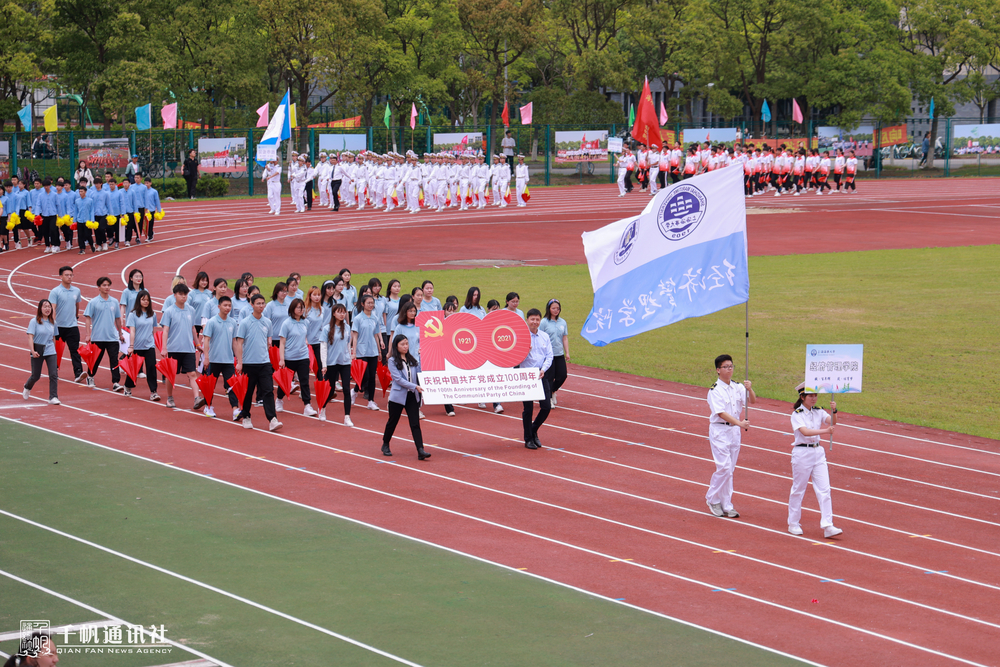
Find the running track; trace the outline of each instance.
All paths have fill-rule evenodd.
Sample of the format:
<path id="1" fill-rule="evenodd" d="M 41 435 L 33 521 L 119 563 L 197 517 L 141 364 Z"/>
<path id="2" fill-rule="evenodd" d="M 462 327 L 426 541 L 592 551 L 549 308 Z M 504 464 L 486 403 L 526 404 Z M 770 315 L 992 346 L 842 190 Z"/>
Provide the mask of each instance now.
<path id="1" fill-rule="evenodd" d="M 398 430 L 391 463 L 378 453 L 386 413 L 354 410 L 355 430 L 286 412 L 282 431 L 243 430 L 237 424 L 147 402 L 143 386 L 134 400 L 64 382 L 59 390 L 65 406 L 26 408 L 19 394 L 27 371 L 22 356 L 27 316 L 55 283 L 58 265 L 76 262 L 77 283 L 89 299 L 97 275 L 113 276 L 117 294 L 126 271 L 140 265 L 154 294 L 166 294 L 173 272 L 233 276 L 248 269 L 259 275 L 330 273 L 345 265 L 367 271 L 405 270 L 455 259 L 504 259 L 543 264 L 582 262 L 579 233 L 641 209 L 647 197 L 617 198 L 613 187 L 538 189 L 528 209 L 462 213 L 315 212 L 267 217 L 263 200 L 169 204 L 154 244 L 84 257 L 22 250 L 1 255 L 0 403 L 5 415 L 403 533 L 823 664 L 997 664 L 1000 630 L 1000 442 L 844 414 L 830 461 L 840 539 L 822 540 L 814 498 L 807 496 L 802 538 L 785 533 L 789 471 L 788 403 L 759 401 L 736 474 L 738 521 L 709 516 L 702 497 L 713 468 L 708 448 L 704 389 L 575 366 L 541 435 L 545 448 L 533 453 L 521 444 L 519 406 L 509 405 L 505 416 L 462 406 L 453 420 L 431 405 L 422 428 L 434 458 L 418 464 L 404 427 Z M 754 198 L 750 207 L 798 208 L 802 213 L 750 215 L 750 251 L 757 254 L 1000 243 L 1000 182 L 964 179 L 950 181 L 861 183 L 861 195 Z M 97 376 L 99 388 L 111 386 L 106 366 Z M 416 252 L 399 253 L 401 238 Z M 190 404 L 181 390 L 178 405 Z"/>

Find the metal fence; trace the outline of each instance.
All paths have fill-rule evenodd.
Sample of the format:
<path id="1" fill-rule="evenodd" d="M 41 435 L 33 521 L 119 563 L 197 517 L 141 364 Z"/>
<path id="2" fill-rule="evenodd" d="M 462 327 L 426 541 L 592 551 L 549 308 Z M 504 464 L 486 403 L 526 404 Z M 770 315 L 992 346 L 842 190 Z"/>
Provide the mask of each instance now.
<path id="1" fill-rule="evenodd" d="M 198 157 L 207 170 L 201 175 L 225 179 L 227 193 L 233 195 L 263 194 L 262 170 L 252 159 L 265 129 L 218 129 L 97 132 L 75 130 L 46 133 L 0 133 L 0 177 L 7 178 L 11 175 L 72 178 L 79 160 L 86 159 L 90 168 L 124 175 L 128 156 L 138 155 L 142 173 L 157 179 L 162 188 L 168 179 L 181 177 L 181 166 L 189 150 L 203 148 Z M 748 134 L 745 126 L 705 127 L 673 122 L 662 129 L 665 141 L 689 144 L 694 140 L 731 144 L 735 141 L 809 146 L 832 150 L 846 142 L 857 149 L 863 168 L 862 177 L 935 176 L 940 177 L 1000 175 L 1000 126 L 981 123 L 975 118 L 939 119 L 937 143 L 924 162 L 921 142 L 931 128 L 930 118 L 908 118 L 892 126 L 873 124 L 840 134 L 818 124 L 768 123 L 770 134 Z M 331 152 L 362 148 L 382 153 L 392 150 L 403 153 L 411 149 L 419 155 L 448 148 L 501 153 L 501 140 L 508 129 L 515 142 L 515 153 L 524 154 L 535 181 L 550 185 L 615 182 L 615 155 L 607 153 L 607 137 L 628 138 L 628 126 L 613 125 L 565 125 L 430 127 L 303 128 L 293 129 L 293 139 L 283 147 L 286 162 L 291 149 L 305 150 L 315 157 L 322 149 Z M 243 144 L 234 150 L 214 151 L 214 146 Z M 435 136 L 451 135 L 446 142 L 435 145 Z M 2 155 L 5 141 L 8 155 Z"/>

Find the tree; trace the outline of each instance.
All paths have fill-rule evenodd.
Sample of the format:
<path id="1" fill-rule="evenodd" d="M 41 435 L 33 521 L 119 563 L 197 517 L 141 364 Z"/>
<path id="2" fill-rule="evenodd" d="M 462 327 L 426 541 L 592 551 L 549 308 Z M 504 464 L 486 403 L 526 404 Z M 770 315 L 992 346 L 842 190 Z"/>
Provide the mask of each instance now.
<path id="1" fill-rule="evenodd" d="M 550 6 L 553 19 L 567 30 L 573 51 L 569 55 L 570 69 L 576 76 L 580 85 L 588 90 L 594 90 L 603 85 L 618 87 L 634 76 L 628 69 L 626 53 L 619 49 L 617 37 L 630 7 L 636 4 L 636 0 L 552 0 Z"/>
<path id="2" fill-rule="evenodd" d="M 24 104 L 33 88 L 43 78 L 44 50 L 52 41 L 51 20 L 54 11 L 53 0 L 46 0 L 42 2 L 11 2 L 4 6 L 4 19 L 0 24 L 0 130 L 4 119 L 13 117 Z M 19 119 L 16 126 L 20 129 Z"/>

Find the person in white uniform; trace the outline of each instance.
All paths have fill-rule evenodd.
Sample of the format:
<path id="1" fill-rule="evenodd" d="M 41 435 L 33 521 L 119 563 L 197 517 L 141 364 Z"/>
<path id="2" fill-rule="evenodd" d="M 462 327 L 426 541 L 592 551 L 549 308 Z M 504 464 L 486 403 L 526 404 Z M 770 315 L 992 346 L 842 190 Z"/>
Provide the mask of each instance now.
<path id="1" fill-rule="evenodd" d="M 281 167 L 277 160 L 269 160 L 266 166 L 262 178 L 266 185 L 269 208 L 269 214 L 279 215 L 281 207 Z"/>
<path id="2" fill-rule="evenodd" d="M 842 534 L 842 530 L 834 526 L 830 483 L 827 461 L 821 438 L 825 434 L 833 434 L 836 422 L 836 401 L 831 401 L 831 414 L 816 406 L 817 393 L 805 393 L 805 386 L 803 382 L 796 388 L 799 393 L 791 418 L 794 440 L 791 458 L 792 472 L 792 486 L 789 499 L 788 532 L 794 535 L 802 535 L 803 531 L 800 525 L 802 502 L 810 476 L 821 514 L 820 525 L 827 539 Z"/>
<path id="3" fill-rule="evenodd" d="M 517 206 L 524 207 L 528 205 L 523 199 L 522 195 L 528 187 L 528 183 L 530 179 L 529 174 L 528 167 L 524 162 L 524 155 L 518 155 L 518 163 L 515 170 Z"/>
<path id="4" fill-rule="evenodd" d="M 751 387 L 752 383 L 748 380 L 745 385 L 732 380 L 734 365 L 731 355 L 723 354 L 714 359 L 718 377 L 708 393 L 708 401 L 711 412 L 709 430 L 709 440 L 716 469 L 711 479 L 706 500 L 712 514 L 718 517 L 738 518 L 739 514 L 733 506 L 733 476 L 738 458 L 741 441 L 741 429 L 749 429 L 749 419 L 742 419 L 742 413 L 749 397 L 750 404 L 756 403 L 756 397 Z"/>
<path id="5" fill-rule="evenodd" d="M 319 152 L 319 162 L 316 167 L 316 175 L 318 180 L 319 198 L 319 206 L 331 207 L 330 185 L 332 178 L 332 165 L 328 160 L 328 156 L 326 152 Z"/>

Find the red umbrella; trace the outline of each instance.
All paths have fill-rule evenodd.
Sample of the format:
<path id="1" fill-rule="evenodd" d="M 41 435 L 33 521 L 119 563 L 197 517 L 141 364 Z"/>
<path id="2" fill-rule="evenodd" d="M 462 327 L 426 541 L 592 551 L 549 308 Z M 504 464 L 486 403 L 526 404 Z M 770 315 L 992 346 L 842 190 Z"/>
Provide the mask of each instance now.
<path id="1" fill-rule="evenodd" d="M 270 361 L 273 369 L 276 372 L 279 368 L 279 348 L 273 346 L 268 348 Z"/>
<path id="2" fill-rule="evenodd" d="M 310 367 L 314 375 L 319 375 L 319 363 L 315 356 L 311 345 L 307 346 L 310 362 Z"/>
<path id="3" fill-rule="evenodd" d="M 198 386 L 201 391 L 207 406 L 211 407 L 217 380 L 217 376 L 210 374 L 202 374 L 197 377 L 196 381 Z"/>
<path id="4" fill-rule="evenodd" d="M 322 409 L 326 404 L 331 392 L 331 386 L 330 382 L 326 380 L 316 381 L 314 386 L 317 400 L 317 405 L 318 409 Z"/>
<path id="5" fill-rule="evenodd" d="M 241 407 L 242 406 L 248 387 L 248 379 L 246 375 L 241 373 L 237 373 L 228 381 Z"/>
<path id="6" fill-rule="evenodd" d="M 61 362 L 62 358 L 66 345 L 66 344 L 62 339 L 57 339 L 54 341 L 57 359 L 57 369 L 61 367 Z"/>
<path id="7" fill-rule="evenodd" d="M 78 352 L 84 362 L 85 361 L 92 375 L 95 370 L 95 363 L 100 353 L 100 349 L 94 342 L 87 345 L 82 345 L 78 348 Z"/>
<path id="8" fill-rule="evenodd" d="M 171 385 L 173 385 L 175 380 L 177 369 L 177 360 L 172 358 L 163 358 L 156 364 L 156 368 L 162 374 Z"/>
<path id="9" fill-rule="evenodd" d="M 355 359 L 351 365 L 351 376 L 355 383 L 359 386 L 362 384 L 362 380 L 368 363 L 360 359 Z M 348 387 L 343 389 L 347 391 Z"/>
<path id="10" fill-rule="evenodd" d="M 383 396 L 384 398 L 391 383 L 391 374 L 387 366 L 379 362 L 376 370 L 376 374 L 383 392 Z"/>
<path id="11" fill-rule="evenodd" d="M 142 358 L 134 354 L 126 357 L 119 362 L 120 367 L 132 381 L 133 383 L 137 380 L 139 369 L 142 364 Z"/>
<path id="12" fill-rule="evenodd" d="M 286 395 L 290 395 L 292 382 L 294 377 L 294 373 L 290 368 L 285 367 L 279 369 L 273 373 L 273 377 L 277 385 L 283 390 Z"/>
<path id="13" fill-rule="evenodd" d="M 164 354 L 163 330 L 154 330 L 153 334 L 154 338 L 154 344 L 161 354 Z"/>

